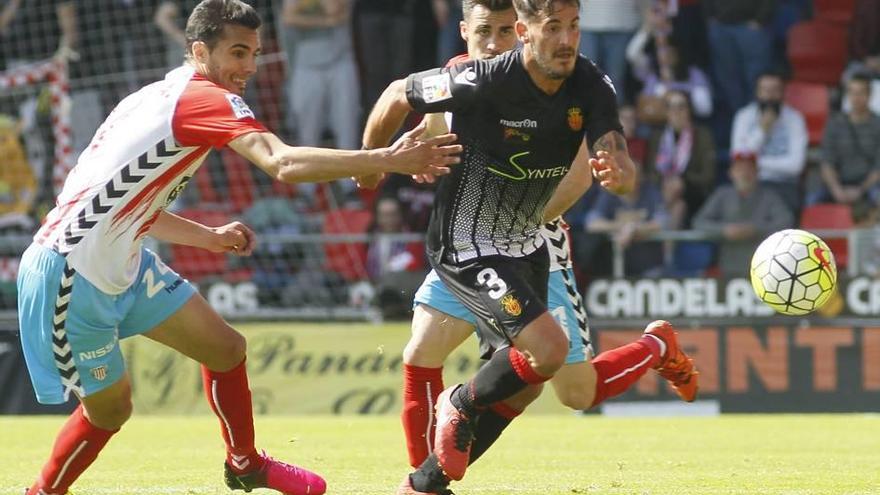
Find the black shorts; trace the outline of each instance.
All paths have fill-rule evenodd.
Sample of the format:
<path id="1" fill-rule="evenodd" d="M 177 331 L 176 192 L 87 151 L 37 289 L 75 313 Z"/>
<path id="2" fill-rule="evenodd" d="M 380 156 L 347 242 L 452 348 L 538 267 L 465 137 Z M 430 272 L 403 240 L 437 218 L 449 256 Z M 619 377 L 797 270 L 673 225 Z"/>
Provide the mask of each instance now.
<path id="1" fill-rule="evenodd" d="M 516 258 L 496 255 L 478 258 L 457 264 L 444 261 L 432 262 L 438 275 L 447 287 L 478 319 L 477 331 L 480 337 L 481 351 L 485 354 L 509 345 L 525 326 L 547 311 L 547 293 L 549 270 L 549 258 L 545 245 L 528 256 Z"/>

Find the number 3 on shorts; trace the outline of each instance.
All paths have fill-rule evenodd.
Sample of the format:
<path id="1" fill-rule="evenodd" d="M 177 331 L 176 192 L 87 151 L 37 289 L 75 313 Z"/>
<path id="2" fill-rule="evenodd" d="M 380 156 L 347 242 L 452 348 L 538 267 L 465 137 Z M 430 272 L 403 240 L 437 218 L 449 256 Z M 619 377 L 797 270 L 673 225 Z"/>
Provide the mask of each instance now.
<path id="1" fill-rule="evenodd" d="M 507 291 L 507 284 L 500 278 L 495 270 L 491 268 L 486 268 L 477 273 L 477 280 L 478 284 L 489 288 L 488 294 L 491 298 L 496 300 L 502 297 Z"/>

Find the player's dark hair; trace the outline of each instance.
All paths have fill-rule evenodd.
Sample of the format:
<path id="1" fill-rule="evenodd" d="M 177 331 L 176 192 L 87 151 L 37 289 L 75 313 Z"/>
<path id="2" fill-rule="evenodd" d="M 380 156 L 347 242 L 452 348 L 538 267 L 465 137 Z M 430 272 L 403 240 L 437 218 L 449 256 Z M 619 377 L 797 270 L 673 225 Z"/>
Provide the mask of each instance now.
<path id="1" fill-rule="evenodd" d="M 474 7 L 480 5 L 493 12 L 506 10 L 513 7 L 513 0 L 462 0 L 462 6 L 463 18 L 468 19 Z"/>
<path id="2" fill-rule="evenodd" d="M 761 79 L 766 77 L 779 79 L 784 85 L 787 81 L 786 73 L 779 69 L 771 68 L 761 72 L 756 79 L 756 81 L 760 81 Z"/>
<path id="3" fill-rule="evenodd" d="M 867 87 L 869 92 L 870 92 L 872 84 L 872 77 L 864 72 L 858 72 L 849 77 L 849 82 L 858 82 L 863 84 Z"/>
<path id="4" fill-rule="evenodd" d="M 554 12 L 553 4 L 557 2 L 565 4 L 576 5 L 579 9 L 581 4 L 580 0 L 513 0 L 514 7 L 521 18 L 532 20 L 542 15 L 549 16 Z"/>
<path id="5" fill-rule="evenodd" d="M 241 0 L 202 0 L 193 10 L 188 19 L 185 30 L 185 35 L 187 47 L 187 54 L 191 56 L 193 43 L 200 41 L 205 43 L 212 50 L 220 38 L 225 25 L 237 25 L 256 30 L 261 26 L 262 22 L 254 8 Z"/>

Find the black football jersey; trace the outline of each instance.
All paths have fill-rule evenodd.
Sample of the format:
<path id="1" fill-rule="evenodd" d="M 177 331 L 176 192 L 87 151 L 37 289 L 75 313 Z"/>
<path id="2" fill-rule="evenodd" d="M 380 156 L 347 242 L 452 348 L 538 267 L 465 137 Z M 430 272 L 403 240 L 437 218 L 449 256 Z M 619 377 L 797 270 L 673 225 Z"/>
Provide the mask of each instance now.
<path id="1" fill-rule="evenodd" d="M 452 166 L 452 173 L 440 179 L 428 231 L 427 248 L 433 259 L 456 263 L 483 256 L 499 255 L 517 257 L 525 256 L 540 248 L 544 241 L 540 235 L 544 207 L 570 166 L 585 135 L 589 144 L 612 130 L 621 131 L 613 84 L 590 60 L 579 56 L 574 72 L 554 95 L 548 95 L 536 86 L 525 69 L 521 48 L 487 60 L 473 60 L 442 69 L 435 69 L 410 75 L 407 81 L 406 97 L 415 110 L 422 113 L 451 112 L 451 128 L 463 146 L 462 163 Z"/>

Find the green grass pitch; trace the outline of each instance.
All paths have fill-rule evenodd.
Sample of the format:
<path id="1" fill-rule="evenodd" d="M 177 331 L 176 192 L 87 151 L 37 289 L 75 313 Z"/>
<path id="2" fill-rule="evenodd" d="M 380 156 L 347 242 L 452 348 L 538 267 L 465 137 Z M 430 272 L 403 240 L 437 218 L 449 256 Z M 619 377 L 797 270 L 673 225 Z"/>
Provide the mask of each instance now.
<path id="1" fill-rule="evenodd" d="M 452 485 L 457 494 L 571 495 L 576 494 L 653 495 L 705 495 L 712 494 L 811 495 L 880 494 L 880 417 L 873 415 L 731 415 L 707 418 L 619 418 L 527 415 L 517 420 L 495 447 L 469 471 L 464 481 Z M 110 443 L 94 465 L 71 489 L 75 494 L 230 494 L 221 481 L 222 444 L 216 419 L 209 416 L 171 417 L 136 415 Z M 257 417 L 257 443 L 272 455 L 312 468 L 327 477 L 330 494 L 393 494 L 407 469 L 399 423 L 394 416 L 358 417 Z M 37 473 L 64 418 L 58 417 L 4 417 L 0 419 L 0 494 L 18 495 Z"/>

